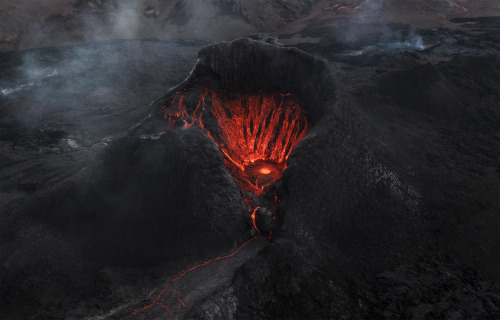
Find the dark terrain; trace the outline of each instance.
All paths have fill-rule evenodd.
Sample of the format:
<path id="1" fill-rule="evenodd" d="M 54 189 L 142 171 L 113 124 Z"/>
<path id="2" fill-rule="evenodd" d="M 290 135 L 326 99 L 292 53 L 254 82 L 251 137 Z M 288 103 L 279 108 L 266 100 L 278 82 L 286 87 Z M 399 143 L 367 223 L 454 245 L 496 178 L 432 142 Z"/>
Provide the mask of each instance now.
<path id="1" fill-rule="evenodd" d="M 217 146 L 197 127 L 169 131 L 168 124 L 155 116 L 171 96 L 170 87 L 184 85 L 200 50 L 212 42 L 199 40 L 114 40 L 67 46 L 0 53 L 0 263 L 0 314 L 2 319 L 160 319 L 169 318 L 206 319 L 500 319 L 500 17 L 450 19 L 448 27 L 418 29 L 402 23 L 388 26 L 388 31 L 342 39 L 325 31 L 325 24 L 310 24 L 298 34 L 279 32 L 277 39 L 260 34 L 250 37 L 279 45 L 287 39 L 298 39 L 295 47 L 308 53 L 242 40 L 234 44 L 244 49 L 255 48 L 256 55 L 271 53 L 281 57 L 283 69 L 291 70 L 286 80 L 247 81 L 252 90 L 274 87 L 298 94 L 314 124 L 307 137 L 296 146 L 288 161 L 288 166 L 277 186 L 278 222 L 270 244 L 258 238 L 233 256 L 192 272 L 174 284 L 178 294 L 163 296 L 170 309 L 155 307 L 133 315 L 131 311 L 150 304 L 171 280 L 190 268 L 215 257 L 228 255 L 254 236 L 255 231 L 237 185 L 225 166 Z M 280 74 L 269 64 L 235 64 L 236 58 L 225 54 L 228 44 L 216 44 L 200 52 L 200 57 L 214 57 L 211 68 L 202 58 L 187 83 L 224 81 L 227 72 L 240 80 L 249 75 Z"/>

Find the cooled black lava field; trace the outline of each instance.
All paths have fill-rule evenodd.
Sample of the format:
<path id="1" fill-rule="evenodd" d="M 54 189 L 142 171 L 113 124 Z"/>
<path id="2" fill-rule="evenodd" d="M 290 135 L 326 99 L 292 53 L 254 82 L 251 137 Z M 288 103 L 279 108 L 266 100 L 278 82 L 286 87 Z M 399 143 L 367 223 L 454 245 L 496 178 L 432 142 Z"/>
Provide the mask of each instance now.
<path id="1" fill-rule="evenodd" d="M 0 319 L 500 319 L 500 17 L 452 17 L 438 27 L 389 22 L 368 32 L 369 21 L 334 20 L 344 27 L 329 25 L 323 17 L 302 15 L 307 6 L 281 11 L 279 17 L 290 24 L 274 32 L 249 32 L 238 38 L 228 31 L 227 38 L 182 36 L 187 27 L 180 22 L 195 4 L 176 7 L 168 21 L 179 28 L 170 39 L 86 39 L 29 46 L 26 39 L 0 53 Z M 47 22 L 53 29 L 62 24 L 72 32 L 80 16 L 55 16 Z M 217 12 L 217 29 L 231 27 L 236 15 Z M 145 8 L 145 19 L 160 19 L 156 4 Z M 246 5 L 240 4 L 245 26 L 254 23 Z M 337 1 L 353 12 L 361 9 L 347 1 Z M 105 1 L 97 1 L 93 10 L 105 10 Z"/>

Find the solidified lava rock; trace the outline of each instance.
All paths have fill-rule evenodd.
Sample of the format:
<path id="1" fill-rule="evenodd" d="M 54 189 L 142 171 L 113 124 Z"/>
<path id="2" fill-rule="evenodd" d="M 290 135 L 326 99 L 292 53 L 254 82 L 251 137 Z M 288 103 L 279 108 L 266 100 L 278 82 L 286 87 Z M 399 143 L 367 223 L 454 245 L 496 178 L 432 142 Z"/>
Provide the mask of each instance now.
<path id="1" fill-rule="evenodd" d="M 200 51 L 198 57 L 198 61 L 187 79 L 152 104 L 152 112 L 156 113 L 164 106 L 168 106 L 177 92 L 197 86 L 202 87 L 224 94 L 271 92 L 291 93 L 298 98 L 301 108 L 305 111 L 309 121 L 313 126 L 320 120 L 328 107 L 333 108 L 336 94 L 335 83 L 329 67 L 325 61 L 294 48 L 282 48 L 269 44 L 244 38 L 237 40 L 210 45 Z"/>
<path id="2" fill-rule="evenodd" d="M 222 253 L 248 238 L 248 224 L 245 216 L 246 210 L 238 188 L 227 171 L 215 144 L 199 129 L 190 128 L 182 131 L 170 131 L 153 135 L 125 136 L 111 142 L 100 151 L 93 164 L 74 177 L 14 208 L 3 223 L 13 230 L 22 230 L 22 236 L 16 236 L 3 232 L 4 241 L 8 240 L 9 246 L 3 247 L 2 254 L 9 257 L 2 270 L 2 288 L 3 314 L 14 316 L 21 309 L 36 315 L 42 308 L 46 314 L 59 314 L 74 307 L 80 301 L 107 294 L 96 283 L 95 278 L 101 268 L 133 267 L 146 268 L 177 261 L 194 261 Z M 5 292 L 16 292 L 14 296 L 4 297 Z"/>
<path id="3" fill-rule="evenodd" d="M 335 99 L 332 76 L 312 67 L 302 77 L 304 89 L 295 91 L 315 126 L 290 155 L 287 168 L 277 186 L 279 229 L 273 231 L 273 241 L 260 255 L 243 265 L 235 275 L 231 284 L 205 303 L 195 307 L 189 317 L 223 319 L 230 317 L 238 319 L 352 318 L 356 319 L 411 316 L 437 318 L 458 316 L 459 304 L 429 307 L 429 301 L 439 300 L 436 295 L 425 298 L 426 292 L 419 289 L 409 292 L 417 299 L 414 307 L 407 304 L 405 308 L 392 308 L 400 299 L 389 289 L 373 289 L 380 283 L 375 276 L 403 265 L 408 269 L 417 268 L 415 273 L 408 272 L 403 282 L 415 281 L 416 285 L 424 287 L 430 282 L 435 291 L 443 290 L 444 283 L 422 280 L 428 272 L 438 273 L 449 268 L 440 258 L 427 271 L 417 266 L 428 263 L 430 255 L 442 255 L 440 226 L 433 225 L 436 213 L 432 212 L 433 195 L 426 193 L 432 183 L 432 170 L 426 171 L 429 180 L 411 177 L 407 168 L 420 168 L 431 165 L 421 160 L 412 148 L 443 148 L 438 142 L 429 142 L 409 134 L 414 144 L 404 144 L 406 137 L 385 136 L 379 133 L 387 130 L 373 114 L 382 113 L 394 121 L 390 125 L 414 127 L 413 123 L 397 113 L 406 112 L 414 122 L 414 110 L 449 120 L 460 116 L 463 108 L 474 108 L 470 100 L 455 96 L 459 90 L 455 79 L 449 79 L 441 73 L 442 66 L 424 65 L 413 70 L 393 71 L 379 78 L 380 88 L 391 93 L 397 107 L 385 111 L 382 102 L 362 101 L 370 106 L 359 105 L 359 100 L 342 93 Z M 255 47 L 264 48 L 262 55 L 272 62 L 273 52 L 287 52 L 282 49 L 241 40 L 236 43 L 217 44 L 201 51 L 198 64 L 189 78 L 175 90 L 197 83 L 222 91 L 259 90 L 261 82 L 263 88 L 294 88 L 292 84 L 274 74 L 272 70 L 280 70 L 280 63 L 269 63 L 269 72 L 256 67 L 263 64 Z M 498 315 L 498 288 L 488 283 L 488 289 L 474 295 L 477 311 L 489 319 Z M 478 241 L 471 236 L 484 238 L 483 245 L 498 237 L 488 230 L 488 235 L 470 231 L 456 247 L 477 247 Z M 483 277 L 460 273 L 461 264 L 455 262 L 451 272 L 456 272 L 456 286 L 471 282 L 487 281 Z M 282 59 L 292 64 L 290 70 L 302 70 L 301 61 L 309 61 L 306 55 L 293 50 L 293 60 L 286 53 Z M 450 237 L 455 231 L 445 223 L 457 214 L 453 208 L 438 211 Z M 466 174 L 466 166 L 455 169 L 460 182 Z M 490 302 L 481 300 L 489 289 L 494 295 Z M 385 297 L 374 297 L 371 292 L 388 290 Z M 459 211 L 474 213 L 465 201 Z M 453 193 L 464 192 L 461 186 L 454 185 Z M 225 65 L 216 58 L 223 55 L 229 63 Z M 418 123 L 428 126 L 427 118 L 421 117 Z M 438 134 L 440 129 L 432 128 L 426 134 Z M 488 214 L 474 217 L 488 222 Z M 489 75 L 477 80 L 489 83 Z M 298 78 L 290 71 L 291 82 Z M 439 190 L 437 194 L 446 194 L 450 190 Z M 370 314 L 370 308 L 376 308 L 376 315 Z M 484 270 L 490 269 L 490 265 L 481 265 Z M 492 59 L 484 56 L 481 63 Z M 318 102 L 311 109 L 310 101 Z M 239 79 L 238 68 L 243 70 Z M 495 248 L 488 245 L 489 253 Z M 473 307 L 465 313 L 472 314 Z M 437 86 L 442 92 L 435 92 Z"/>
<path id="4" fill-rule="evenodd" d="M 468 97 L 462 94 L 454 82 L 443 75 L 432 63 L 408 70 L 400 71 L 390 71 L 384 74 L 378 79 L 379 85 L 379 91 L 383 94 L 392 96 L 398 104 L 402 107 L 429 114 L 445 119 L 456 118 L 464 109 L 463 101 Z"/>
<path id="5" fill-rule="evenodd" d="M 9 245 L 1 254 L 10 257 L 2 276 L 2 287 L 18 294 L 3 300 L 3 314 L 16 314 L 19 307 L 36 315 L 38 304 L 49 314 L 74 308 L 79 301 L 101 296 L 102 280 L 95 278 L 99 269 L 109 267 L 146 267 L 167 262 L 199 260 L 225 252 L 227 248 L 247 240 L 251 226 L 240 191 L 225 166 L 221 155 L 214 142 L 201 130 L 194 127 L 171 131 L 161 116 L 149 118 L 125 134 L 93 147 L 94 161 L 75 176 L 37 195 L 16 207 L 10 207 L 10 213 L 4 222 L 11 232 L 2 234 Z M 210 46 L 200 52 L 199 59 L 189 78 L 152 105 L 158 112 L 177 91 L 196 85 L 222 93 L 291 93 L 297 98 L 312 126 L 319 122 L 327 106 L 326 102 L 335 99 L 335 85 L 327 64 L 322 60 L 294 49 L 281 48 L 245 39 Z M 33 255 L 31 243 L 37 243 L 37 249 L 43 256 Z M 22 237 L 16 235 L 12 230 L 23 230 Z M 28 256 L 34 257 L 28 261 L 22 257 Z"/>
<path id="6" fill-rule="evenodd" d="M 10 257 L 2 267 L 2 287 L 16 294 L 11 297 L 2 292 L 3 314 L 16 314 L 19 308 L 61 318 L 65 311 L 92 297 L 110 296 L 107 277 L 96 274 L 99 268 L 109 266 L 146 266 L 163 261 L 177 263 L 190 253 L 187 264 L 218 254 L 249 237 L 248 211 L 215 143 L 196 126 L 170 131 L 164 112 L 177 93 L 194 88 L 205 88 L 222 95 L 290 93 L 296 97 L 312 128 L 291 153 L 282 177 L 276 182 L 277 230 L 268 211 L 257 225 L 265 231 L 273 227 L 273 239 L 267 247 L 237 270 L 231 282 L 187 311 L 186 319 L 230 319 L 323 318 L 352 319 L 415 318 L 456 319 L 476 313 L 487 319 L 498 319 L 500 289 L 484 278 L 494 278 L 498 268 L 497 239 L 494 194 L 497 154 L 491 147 L 496 140 L 498 113 L 489 103 L 498 101 L 498 79 L 476 73 L 472 83 L 462 75 L 444 72 L 441 67 L 425 66 L 409 71 L 394 71 L 380 76 L 378 85 L 392 96 L 394 105 L 369 95 L 371 91 L 351 80 L 337 95 L 333 76 L 327 62 L 297 50 L 279 47 L 245 39 L 211 45 L 200 51 L 198 62 L 188 78 L 152 104 L 152 115 L 131 130 L 98 151 L 93 164 L 65 183 L 36 196 L 18 207 L 11 207 L 1 238 L 8 244 L 1 254 Z M 463 79 L 470 90 L 486 96 L 481 109 L 484 118 L 464 118 L 465 129 L 434 123 L 415 110 L 447 117 L 462 115 L 454 109 L 456 88 L 464 89 Z M 473 59 L 454 59 L 448 66 L 499 66 L 497 57 L 478 57 Z M 488 277 L 462 265 L 468 261 L 456 251 L 487 255 L 489 264 L 479 259 L 476 268 L 489 271 Z M 416 103 L 396 90 L 402 89 L 412 92 L 425 91 L 426 95 Z M 433 82 L 452 90 L 444 96 L 433 93 Z M 187 104 L 200 101 L 194 89 Z M 412 87 L 411 76 L 416 69 L 418 86 Z M 371 80 L 371 71 L 364 70 L 361 76 Z M 471 110 L 472 100 L 459 101 Z M 441 257 L 448 255 L 460 262 L 449 262 Z M 472 148 L 473 144 L 480 146 L 480 153 Z M 353 91 L 368 96 L 354 97 Z M 473 193 L 483 192 L 486 200 Z M 359 86 L 350 92 L 347 85 Z M 431 107 L 419 105 L 431 101 Z"/>
<path id="7" fill-rule="evenodd" d="M 274 215 L 272 211 L 266 208 L 259 208 L 259 209 L 255 211 L 255 217 L 254 219 L 256 228 L 261 235 L 270 235 L 274 227 Z"/>

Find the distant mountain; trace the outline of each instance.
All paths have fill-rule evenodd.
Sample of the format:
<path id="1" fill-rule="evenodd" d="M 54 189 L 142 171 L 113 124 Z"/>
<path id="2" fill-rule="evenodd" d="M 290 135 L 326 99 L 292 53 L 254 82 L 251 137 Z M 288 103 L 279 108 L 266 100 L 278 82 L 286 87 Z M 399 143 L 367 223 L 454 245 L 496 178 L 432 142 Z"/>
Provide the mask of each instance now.
<path id="1" fill-rule="evenodd" d="M 192 38 L 212 40 L 227 40 L 258 33 L 274 33 L 285 32 L 290 28 L 304 28 L 314 19 L 332 19 L 349 16 L 367 18 L 400 20 L 404 22 L 411 21 L 411 17 L 422 13 L 418 21 L 442 19 L 465 15 L 500 15 L 500 5 L 497 0 L 292 0 L 47 0 L 19 0 L 14 2 L 10 0 L 0 0 L 0 51 L 24 49 L 35 47 L 54 46 L 98 40 L 122 38 Z M 299 20 L 307 23 L 295 24 Z"/>
<path id="2" fill-rule="evenodd" d="M 315 4 L 326 2 L 321 0 L 251 0 L 135 0 L 20 0 L 14 3 L 9 0 L 0 0 L 0 50 L 9 50 L 113 38 L 197 38 L 215 40 L 231 39 L 245 35 L 273 30 L 310 13 Z"/>
<path id="3" fill-rule="evenodd" d="M 360 11 L 381 10 L 388 10 L 392 12 L 406 12 L 410 13 L 421 12 L 427 12 L 436 13 L 447 16 L 472 12 L 488 8 L 498 10 L 500 5 L 498 1 L 490 0 L 339 0 L 335 1 L 328 1 L 331 3 L 326 9 L 341 14 L 354 14 Z"/>

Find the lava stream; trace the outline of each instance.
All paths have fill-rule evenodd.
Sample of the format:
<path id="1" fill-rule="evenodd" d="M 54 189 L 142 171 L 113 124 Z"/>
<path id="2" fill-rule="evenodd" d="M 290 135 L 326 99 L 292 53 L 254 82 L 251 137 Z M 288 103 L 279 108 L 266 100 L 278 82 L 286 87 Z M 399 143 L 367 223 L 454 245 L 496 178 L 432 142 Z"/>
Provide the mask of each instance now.
<path id="1" fill-rule="evenodd" d="M 174 129 L 179 126 L 188 127 L 196 123 L 218 146 L 222 154 L 226 165 L 233 176 L 241 185 L 242 189 L 250 192 L 257 196 L 262 196 L 269 190 L 265 189 L 270 186 L 280 178 L 286 166 L 286 161 L 294 147 L 308 133 L 308 122 L 295 97 L 290 94 L 245 94 L 226 96 L 222 96 L 211 90 L 197 87 L 194 92 L 190 89 L 179 92 L 175 95 L 169 106 L 163 106 L 163 116 L 168 122 L 170 128 Z M 260 207 L 254 205 L 253 200 L 244 198 L 250 210 L 252 222 L 257 234 L 229 255 L 218 257 L 191 268 L 169 281 L 167 285 L 151 304 L 135 309 L 132 314 L 136 314 L 155 306 L 165 309 L 169 313 L 169 318 L 174 315 L 171 308 L 158 300 L 168 293 L 174 293 L 178 306 L 178 313 L 189 306 L 181 299 L 181 292 L 171 288 L 172 284 L 182 278 L 190 272 L 216 261 L 232 257 L 242 249 L 257 238 L 262 237 L 268 244 L 273 230 L 269 230 L 267 235 L 262 234 L 258 227 L 257 214 Z M 193 93 L 197 94 L 193 100 Z"/>
<path id="2" fill-rule="evenodd" d="M 176 294 L 176 299 L 179 304 L 179 312 L 182 311 L 182 308 L 189 308 L 186 304 L 181 298 L 181 292 L 177 290 L 170 288 L 173 283 L 183 278 L 187 274 L 195 270 L 208 265 L 214 262 L 232 257 L 242 250 L 246 246 L 259 237 L 255 236 L 243 244 L 231 253 L 227 255 L 214 258 L 203 263 L 193 267 L 183 272 L 183 273 L 169 281 L 167 285 L 159 294 L 156 298 L 151 304 L 135 309 L 129 316 L 142 312 L 154 306 L 157 306 L 164 309 L 169 313 L 170 318 L 173 314 L 172 309 L 159 301 L 162 296 L 167 293 L 172 292 Z"/>

